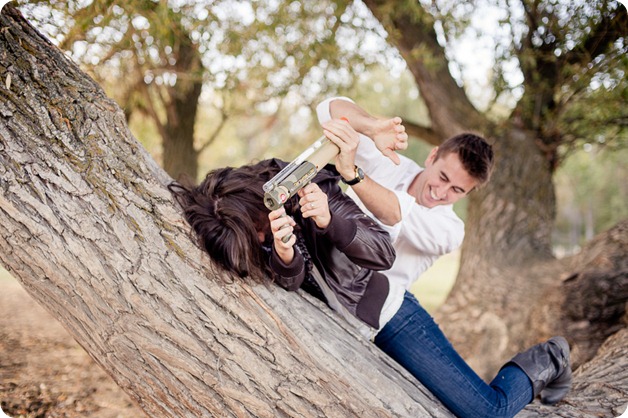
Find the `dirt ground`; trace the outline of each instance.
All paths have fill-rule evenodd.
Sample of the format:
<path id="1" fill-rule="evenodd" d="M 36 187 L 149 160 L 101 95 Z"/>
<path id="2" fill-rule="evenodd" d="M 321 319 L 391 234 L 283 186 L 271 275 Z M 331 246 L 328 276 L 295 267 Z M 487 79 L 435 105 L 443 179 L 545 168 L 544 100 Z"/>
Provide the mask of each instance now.
<path id="1" fill-rule="evenodd" d="M 62 417 L 115 418 L 147 417 L 133 402 L 69 335 L 66 330 L 27 294 L 16 280 L 0 278 L 0 398 L 2 411 L 9 417 L 50 418 Z"/>

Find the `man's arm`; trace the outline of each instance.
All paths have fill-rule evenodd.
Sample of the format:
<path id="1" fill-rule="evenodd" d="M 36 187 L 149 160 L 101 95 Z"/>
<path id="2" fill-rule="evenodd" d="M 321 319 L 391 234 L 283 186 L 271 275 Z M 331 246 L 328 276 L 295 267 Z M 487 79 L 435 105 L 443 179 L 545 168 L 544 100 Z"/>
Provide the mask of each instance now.
<path id="1" fill-rule="evenodd" d="M 382 154 L 391 159 L 395 164 L 399 164 L 399 158 L 395 151 L 406 149 L 408 137 L 406 133 L 400 117 L 385 119 L 376 118 L 368 113 L 362 108 L 356 104 L 346 100 L 339 99 L 330 101 L 330 114 L 333 119 L 338 119 L 342 117 L 347 118 L 352 127 L 358 132 L 373 140 L 376 146 Z"/>
<path id="2" fill-rule="evenodd" d="M 390 269 L 394 263 L 395 253 L 390 237 L 386 229 L 370 217 L 365 215 L 353 199 L 348 196 L 341 190 L 336 177 L 323 173 L 328 177 L 318 183 L 321 189 L 327 193 L 329 200 L 329 209 L 332 215 L 330 225 L 324 230 L 317 231 L 326 237 L 333 245 L 353 262 L 359 266 L 372 270 L 378 271 Z"/>
<path id="3" fill-rule="evenodd" d="M 395 162 L 399 164 L 399 156 L 395 153 L 394 149 L 404 149 L 407 145 L 407 135 L 400 118 L 380 119 L 373 117 L 357 105 L 349 101 L 340 99 L 330 101 L 330 114 L 333 119 L 346 118 L 354 130 L 374 140 L 381 152 Z M 361 182 L 352 186 L 352 188 L 369 211 L 383 224 L 392 226 L 401 220 L 401 209 L 397 196 L 391 191 L 370 178 L 367 173 Z M 331 121 L 323 124 L 327 137 L 339 146 L 341 152 L 336 161 L 336 167 L 341 176 L 347 180 L 351 180 L 354 172 L 355 158 L 355 153 L 359 142 L 353 141 L 347 134 L 340 131 L 339 126 Z"/>
<path id="4" fill-rule="evenodd" d="M 398 198 L 395 193 L 376 182 L 367 175 L 364 178 L 360 183 L 351 186 L 353 190 L 357 195 L 368 210 L 381 222 L 385 225 L 393 226 L 401 220 L 401 209 Z"/>

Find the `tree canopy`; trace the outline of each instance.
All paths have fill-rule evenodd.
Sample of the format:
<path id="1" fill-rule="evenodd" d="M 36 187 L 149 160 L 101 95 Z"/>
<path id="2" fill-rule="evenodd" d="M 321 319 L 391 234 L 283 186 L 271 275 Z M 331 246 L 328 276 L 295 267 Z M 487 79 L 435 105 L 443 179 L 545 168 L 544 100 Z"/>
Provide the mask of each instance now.
<path id="1" fill-rule="evenodd" d="M 164 167 L 175 177 L 182 172 L 197 176 L 196 162 L 200 154 L 213 143 L 227 123 L 236 124 L 239 117 L 265 116 L 256 127 L 252 140 L 259 139 L 261 133 L 286 136 L 293 130 L 304 125 L 295 114 L 288 127 L 283 127 L 276 116 L 287 98 L 289 111 L 310 105 L 322 94 L 352 84 L 356 76 L 375 63 L 384 59 L 379 52 L 383 50 L 392 55 L 380 35 L 379 40 L 372 34 L 378 30 L 365 7 L 349 6 L 340 2 L 248 2 L 224 0 L 210 3 L 191 1 L 174 3 L 134 1 L 117 4 L 108 1 L 96 0 L 88 5 L 81 2 L 27 2 L 22 7 L 28 14 L 47 16 L 50 8 L 54 17 L 40 19 L 56 41 L 101 82 L 112 86 L 113 97 L 123 106 L 129 118 L 134 111 L 148 115 L 162 139 Z M 195 124 L 200 124 L 197 114 L 201 91 L 205 92 L 204 106 L 212 109 L 214 124 L 205 132 L 194 131 Z"/>

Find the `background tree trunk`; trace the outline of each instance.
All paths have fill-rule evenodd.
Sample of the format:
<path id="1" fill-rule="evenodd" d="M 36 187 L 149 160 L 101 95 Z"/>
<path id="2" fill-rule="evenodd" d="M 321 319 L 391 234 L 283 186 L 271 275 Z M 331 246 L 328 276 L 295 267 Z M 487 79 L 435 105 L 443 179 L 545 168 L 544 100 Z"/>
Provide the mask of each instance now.
<path id="1" fill-rule="evenodd" d="M 163 101 L 166 108 L 166 122 L 164 126 L 163 145 L 163 166 L 166 172 L 176 179 L 184 173 L 194 179 L 198 177 L 198 153 L 194 145 L 194 139 L 195 125 L 200 96 L 202 88 L 202 68 L 201 58 L 196 46 L 192 43 L 188 33 L 182 28 L 174 32 L 180 36 L 177 43 L 177 61 L 175 67 L 177 78 L 176 85 L 167 89 L 168 98 Z"/>
<path id="2" fill-rule="evenodd" d="M 576 366 L 588 361 L 595 356 L 599 348 L 608 337 L 625 328 L 628 323 L 626 304 L 628 296 L 628 220 L 624 220 L 607 232 L 596 237 L 585 247 L 581 253 L 565 261 L 565 269 L 557 275 L 559 279 L 552 291 L 542 295 L 533 303 L 532 313 L 524 325 L 528 327 L 535 326 L 540 328 L 540 332 L 545 335 L 561 334 L 570 336 L 573 360 Z M 530 344 L 530 340 L 524 340 L 522 344 Z"/>
<path id="3" fill-rule="evenodd" d="M 448 417 L 452 416 L 414 379 L 315 300 L 271 286 L 248 286 L 217 271 L 189 237 L 188 229 L 165 186 L 170 180 L 128 132 L 123 112 L 61 52 L 35 32 L 12 5 L 3 7 L 0 23 L 0 178 L 0 261 L 39 303 L 58 319 L 104 370 L 151 416 L 197 417 L 202 416 L 354 416 L 369 417 L 392 416 Z M 577 390 L 569 395 L 567 409 L 541 409 L 545 411 L 566 411 L 580 417 L 598 417 L 600 408 L 618 409 L 628 396 L 626 333 L 616 335 L 576 379 Z M 528 410 L 533 414 L 540 409 L 533 405 Z"/>

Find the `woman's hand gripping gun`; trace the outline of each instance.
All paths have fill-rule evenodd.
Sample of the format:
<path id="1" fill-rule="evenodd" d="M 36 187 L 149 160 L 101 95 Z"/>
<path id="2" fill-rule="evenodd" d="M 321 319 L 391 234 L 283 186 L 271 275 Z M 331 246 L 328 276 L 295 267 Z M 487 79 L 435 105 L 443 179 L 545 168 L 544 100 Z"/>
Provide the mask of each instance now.
<path id="1" fill-rule="evenodd" d="M 339 148 L 325 136 L 322 136 L 263 186 L 264 193 L 264 204 L 268 209 L 273 210 L 280 208 L 283 204 L 311 181 L 322 167 L 323 167 L 339 153 Z M 286 243 L 292 235 L 288 235 L 281 240 Z"/>

